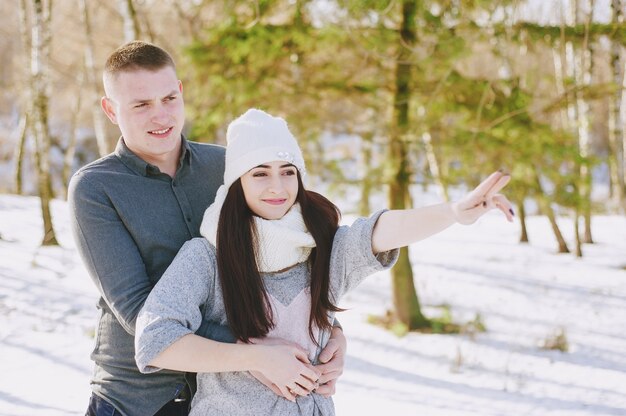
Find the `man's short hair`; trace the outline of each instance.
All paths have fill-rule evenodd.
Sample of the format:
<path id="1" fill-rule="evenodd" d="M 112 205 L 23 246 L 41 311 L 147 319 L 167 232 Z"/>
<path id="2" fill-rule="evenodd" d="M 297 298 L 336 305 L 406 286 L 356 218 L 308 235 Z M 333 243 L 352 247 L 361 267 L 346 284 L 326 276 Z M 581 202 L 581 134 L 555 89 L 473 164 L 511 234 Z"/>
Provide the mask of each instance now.
<path id="1" fill-rule="evenodd" d="M 150 43 L 142 41 L 133 41 L 121 46 L 110 55 L 106 62 L 104 70 L 104 74 L 117 75 L 120 73 L 143 69 L 145 70 L 156 71 L 169 66 L 175 70 L 175 64 L 170 54 L 161 48 Z"/>

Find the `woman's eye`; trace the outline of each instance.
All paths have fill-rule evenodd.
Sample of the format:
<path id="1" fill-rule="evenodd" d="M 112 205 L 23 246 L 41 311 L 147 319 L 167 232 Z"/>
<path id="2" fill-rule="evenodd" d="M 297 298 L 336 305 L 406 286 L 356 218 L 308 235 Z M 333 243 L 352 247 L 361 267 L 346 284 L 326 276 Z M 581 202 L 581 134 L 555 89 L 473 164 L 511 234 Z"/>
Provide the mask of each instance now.
<path id="1" fill-rule="evenodd" d="M 297 173 L 293 170 L 288 170 L 284 172 L 284 175 L 289 176 L 295 175 Z"/>

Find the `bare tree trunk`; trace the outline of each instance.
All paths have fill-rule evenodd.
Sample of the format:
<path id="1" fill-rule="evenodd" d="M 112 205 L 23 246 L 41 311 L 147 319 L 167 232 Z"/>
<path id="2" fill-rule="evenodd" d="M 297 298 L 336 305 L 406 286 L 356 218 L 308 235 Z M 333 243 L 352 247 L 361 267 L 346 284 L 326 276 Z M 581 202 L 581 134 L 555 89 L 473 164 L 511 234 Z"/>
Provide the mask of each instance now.
<path id="1" fill-rule="evenodd" d="M 553 58 L 555 81 L 557 92 L 560 97 L 565 97 L 566 92 L 565 87 L 564 78 L 565 70 L 563 65 L 562 56 L 561 56 L 563 47 L 561 45 L 561 41 L 556 42 L 556 47 L 552 49 L 553 54 Z M 561 129 L 570 130 L 568 115 L 568 111 L 565 107 L 560 107 L 559 113 L 561 125 Z"/>
<path id="2" fill-rule="evenodd" d="M 84 71 L 81 71 L 78 82 L 79 86 L 78 93 L 72 111 L 70 122 L 69 136 L 65 152 L 62 173 L 63 188 L 65 192 L 65 198 L 67 198 L 67 192 L 73 164 L 76 147 L 77 135 L 77 128 L 78 122 L 82 99 L 82 94 L 85 77 Z"/>
<path id="3" fill-rule="evenodd" d="M 369 200 L 370 198 L 372 187 L 372 176 L 369 172 L 372 160 L 372 134 L 367 134 L 362 138 L 363 148 L 363 158 L 364 166 L 363 166 L 365 174 L 361 182 L 361 199 L 359 205 L 359 215 L 363 216 L 367 216 L 371 213 Z"/>
<path id="4" fill-rule="evenodd" d="M 528 243 L 529 241 L 526 222 L 526 212 L 525 208 L 524 203 L 525 198 L 522 198 L 518 204 L 518 216 L 520 221 L 521 227 L 521 233 L 519 243 Z"/>
<path id="5" fill-rule="evenodd" d="M 546 195 L 541 184 L 540 178 L 537 170 L 535 170 L 535 181 L 537 192 L 537 200 L 542 212 L 547 216 L 556 239 L 558 244 L 558 253 L 569 253 L 570 251 L 557 224 L 555 213 L 550 203 L 549 199 Z"/>
<path id="6" fill-rule="evenodd" d="M 192 8 L 191 12 L 187 12 L 183 7 L 180 2 L 173 2 L 173 6 L 177 14 L 178 18 L 181 28 L 187 32 L 188 38 L 195 40 L 199 38 L 199 34 L 202 29 L 202 25 L 200 21 L 201 14 L 197 13 L 194 13 L 197 6 L 191 6 L 188 4 L 187 6 Z"/>
<path id="7" fill-rule="evenodd" d="M 142 24 L 144 28 L 145 28 L 143 32 L 145 38 L 147 35 L 147 39 L 151 42 L 154 43 L 156 38 L 155 34 L 150 23 L 149 17 L 147 13 L 145 13 L 141 15 L 142 19 Z M 171 47 L 167 48 L 171 50 Z"/>
<path id="8" fill-rule="evenodd" d="M 624 199 L 624 188 L 622 183 L 623 177 L 621 172 L 623 168 L 621 165 L 622 160 L 621 153 L 622 150 L 620 140 L 622 136 L 622 123 L 620 119 L 621 105 L 621 92 L 619 88 L 614 92 L 616 93 L 609 97 L 608 104 L 608 145 L 609 153 L 607 159 L 609 169 L 610 189 L 610 195 L 613 207 L 617 211 L 623 211 Z M 611 61 L 612 65 L 614 81 L 616 86 L 622 86 L 619 54 L 615 55 L 615 49 L 622 47 L 619 45 L 614 45 Z"/>
<path id="9" fill-rule="evenodd" d="M 426 154 L 428 164 L 430 173 L 434 181 L 437 185 L 440 191 L 441 196 L 446 202 L 450 200 L 448 190 L 442 178 L 441 172 L 437 158 L 432 143 L 432 138 L 429 131 L 424 131 L 421 136 L 424 147 Z"/>
<path id="10" fill-rule="evenodd" d="M 560 230 L 557 222 L 555 213 L 548 199 L 543 194 L 538 197 L 543 210 L 548 218 L 552 229 L 558 244 L 558 253 L 569 253 L 570 251 Z"/>
<path id="11" fill-rule="evenodd" d="M 610 192 L 612 203 L 616 211 L 620 211 L 624 212 L 624 205 L 626 205 L 625 195 L 624 178 L 622 172 L 624 168 L 621 154 L 623 149 L 620 143 L 623 138 L 623 124 L 624 120 L 621 118 L 622 110 L 622 92 L 621 87 L 624 83 L 624 73 L 622 63 L 622 47 L 618 39 L 613 38 L 611 41 L 611 67 L 613 80 L 616 90 L 614 94 L 609 97 L 608 128 L 608 138 L 609 150 L 608 161 L 610 180 Z M 612 0 L 611 5 L 613 14 L 612 19 L 613 25 L 617 25 L 623 23 L 624 18 L 620 0 Z"/>
<path id="12" fill-rule="evenodd" d="M 44 228 L 44 236 L 41 245 L 58 245 L 53 227 L 50 208 L 50 201 L 53 197 L 50 193 L 50 171 L 49 158 L 50 140 L 48 122 L 48 67 L 51 39 L 51 16 L 52 0 L 48 0 L 45 5 L 43 0 L 33 0 L 34 22 L 33 22 L 31 70 L 31 81 L 34 115 L 34 127 L 36 142 L 36 156 L 39 181 L 39 190 Z"/>
<path id="13" fill-rule="evenodd" d="M 566 103 L 566 107 L 560 111 L 561 124 L 563 129 L 574 134 L 580 133 L 576 128 L 577 118 L 577 107 L 575 106 L 576 100 L 571 98 L 565 87 L 565 79 L 575 79 L 575 56 L 574 47 L 571 41 L 565 41 L 565 25 L 573 26 L 576 21 L 576 14 L 575 7 L 571 3 L 567 5 L 561 4 L 561 38 L 558 43 L 560 50 L 553 52 L 553 57 L 555 69 L 555 78 L 557 91 Z M 539 192 L 538 201 L 541 208 L 548 218 L 558 244 L 558 253 L 566 253 L 570 252 L 557 224 L 555 215 L 552 207 L 541 186 L 538 174 L 536 180 L 537 188 Z M 566 11 L 563 10 L 564 6 L 568 8 Z"/>
<path id="14" fill-rule="evenodd" d="M 581 233 L 580 232 L 580 227 L 579 222 L 580 214 L 576 208 L 575 212 L 574 217 L 575 242 L 576 248 L 575 247 L 576 253 L 576 257 L 582 257 L 582 241 L 580 237 Z"/>
<path id="15" fill-rule="evenodd" d="M 589 41 L 589 28 L 593 14 L 591 10 L 584 23 L 585 29 L 584 40 L 582 46 L 574 49 L 574 70 L 576 86 L 576 107 L 579 144 L 579 152 L 581 160 L 579 171 L 580 177 L 579 194 L 582 201 L 581 206 L 584 219 L 584 236 L 583 241 L 586 243 L 593 243 L 591 232 L 591 194 L 592 180 L 589 166 L 590 148 L 590 138 L 589 105 L 584 95 L 591 83 L 592 53 L 591 47 Z M 590 6 L 592 11 L 594 1 L 592 0 Z"/>
<path id="16" fill-rule="evenodd" d="M 31 127 L 32 101 L 30 96 L 31 90 L 30 85 L 25 85 L 22 89 L 21 97 L 22 103 L 22 116 L 20 122 L 20 134 L 15 152 L 15 157 L 16 163 L 14 175 L 15 185 L 15 190 L 17 194 L 23 194 L 23 185 L 22 176 L 25 145 L 29 130 Z M 19 7 L 20 36 L 24 49 L 24 68 L 31 68 L 32 41 L 29 29 L 30 25 L 28 6 L 26 0 L 20 0 Z"/>
<path id="17" fill-rule="evenodd" d="M 21 195 L 23 192 L 22 173 L 23 169 L 24 149 L 29 126 L 28 113 L 24 112 L 20 120 L 19 135 L 18 141 L 15 152 L 15 158 L 16 162 L 14 174 L 15 188 L 16 194 Z"/>
<path id="18" fill-rule="evenodd" d="M 402 26 L 400 32 L 401 38 L 398 43 L 399 51 L 396 62 L 395 82 L 396 88 L 394 99 L 394 127 L 390 140 L 389 153 L 390 161 L 393 166 L 393 175 L 389 184 L 389 204 L 391 209 L 406 209 L 409 198 L 410 173 L 408 163 L 406 138 L 409 130 L 409 106 L 411 91 L 411 45 L 416 44 L 416 25 L 417 1 L 405 0 L 402 3 Z M 429 322 L 422 313 L 416 292 L 411 264 L 407 247 L 402 247 L 396 266 L 392 269 L 393 297 L 396 318 L 409 329 L 414 329 L 429 326 Z"/>
<path id="19" fill-rule="evenodd" d="M 142 35 L 140 28 L 139 22 L 137 16 L 136 9 L 133 0 L 118 0 L 118 4 L 120 13 L 123 19 L 124 25 L 124 38 L 125 42 L 129 42 L 135 40 L 140 39 Z"/>
<path id="20" fill-rule="evenodd" d="M 620 204 L 622 211 L 626 211 L 625 204 L 626 206 L 626 129 L 622 127 L 626 124 L 626 105 L 623 104 L 626 103 L 626 70 L 624 70 L 623 82 L 621 85 L 621 94 L 618 123 L 622 126 L 620 138 L 622 143 L 621 154 L 621 159 L 618 152 L 618 164 L 621 168 L 621 174 L 618 179 L 622 195 L 622 200 L 624 203 Z"/>
<path id="21" fill-rule="evenodd" d="M 579 140 L 579 153 L 583 159 L 586 157 L 581 154 L 588 148 L 588 119 L 586 116 L 586 104 L 582 96 L 580 91 L 575 91 L 573 99 L 567 96 L 567 114 L 568 118 L 567 129 L 577 136 Z M 582 67 L 584 60 L 580 51 L 576 51 L 575 45 L 570 41 L 566 41 L 564 45 L 565 64 L 564 67 L 565 78 L 574 80 L 576 89 L 580 90 L 583 85 L 584 72 Z M 561 24 L 561 34 L 564 35 L 564 26 L 574 27 L 578 21 L 578 0 L 574 0 L 561 6 L 566 8 Z M 586 173 L 585 163 L 577 164 L 576 167 L 579 173 L 579 184 L 577 184 L 578 195 L 581 201 L 585 201 L 585 186 L 581 186 Z M 580 201 L 575 201 L 576 206 L 574 210 L 576 217 L 573 221 L 578 224 L 579 209 Z M 574 232 L 578 232 L 577 225 Z M 577 234 L 576 239 L 580 238 Z"/>
<path id="22" fill-rule="evenodd" d="M 91 110 L 98 151 L 101 157 L 110 153 L 111 147 L 107 138 L 105 117 L 101 109 L 100 102 L 101 93 L 100 92 L 100 80 L 96 73 L 94 57 L 94 44 L 90 17 L 87 0 L 79 0 L 82 21 L 85 32 L 85 60 L 87 83 L 92 92 L 87 99 Z"/>

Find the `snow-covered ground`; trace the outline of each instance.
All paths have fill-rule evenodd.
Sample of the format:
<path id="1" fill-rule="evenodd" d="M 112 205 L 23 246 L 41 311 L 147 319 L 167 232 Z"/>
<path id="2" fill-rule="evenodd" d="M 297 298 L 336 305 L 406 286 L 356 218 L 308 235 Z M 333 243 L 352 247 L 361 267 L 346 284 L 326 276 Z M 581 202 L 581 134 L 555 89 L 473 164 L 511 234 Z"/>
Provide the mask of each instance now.
<path id="1" fill-rule="evenodd" d="M 341 303 L 351 309 L 339 316 L 349 342 L 348 360 L 335 397 L 338 415 L 577 415 L 626 415 L 626 217 L 594 217 L 594 245 L 584 246 L 585 258 L 555 254 L 555 242 L 545 217 L 529 217 L 530 246 L 517 244 L 519 224 L 509 224 L 494 212 L 470 227 L 455 226 L 432 238 L 411 247 L 415 278 L 424 311 L 431 317 L 442 313 L 441 305 L 448 305 L 455 322 L 465 322 L 480 316 L 488 331 L 471 335 L 431 335 L 412 333 L 401 338 L 365 322 L 369 314 L 381 314 L 391 306 L 389 274 L 374 275 Z M 38 199 L 0 194 L 0 389 L 0 416 L 51 416 L 84 414 L 90 392 L 88 384 L 92 366 L 89 359 L 96 316 L 96 291 L 80 263 L 69 233 L 66 203 L 54 201 L 55 227 L 62 247 L 38 248 L 42 233 Z M 570 350 L 566 353 L 544 350 L 540 345 L 563 330 Z M 563 230 L 571 243 L 571 221 L 562 218 Z"/>

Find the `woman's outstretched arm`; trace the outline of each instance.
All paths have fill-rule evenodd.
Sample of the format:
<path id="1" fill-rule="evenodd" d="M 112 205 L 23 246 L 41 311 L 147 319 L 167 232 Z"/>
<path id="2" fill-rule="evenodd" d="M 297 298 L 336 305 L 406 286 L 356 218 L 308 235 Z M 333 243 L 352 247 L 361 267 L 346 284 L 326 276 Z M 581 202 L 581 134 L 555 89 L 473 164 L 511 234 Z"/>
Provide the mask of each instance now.
<path id="1" fill-rule="evenodd" d="M 374 253 L 378 253 L 405 246 L 433 235 L 447 228 L 454 223 L 467 224 L 472 224 L 481 216 L 490 210 L 496 208 L 500 209 L 505 215 L 508 221 L 512 221 L 513 213 L 511 204 L 504 195 L 497 193 L 511 180 L 509 175 L 499 171 L 494 173 L 458 202 L 446 203 L 406 210 L 393 210 L 383 213 L 376 224 L 372 236 L 372 246 Z"/>

